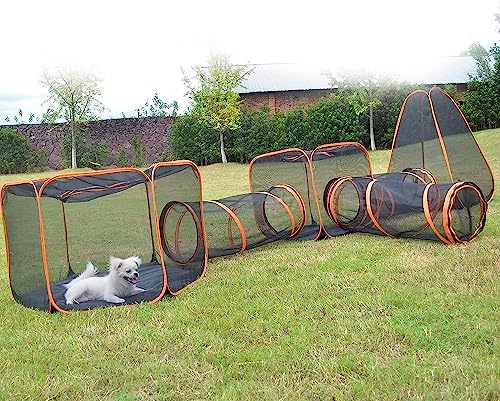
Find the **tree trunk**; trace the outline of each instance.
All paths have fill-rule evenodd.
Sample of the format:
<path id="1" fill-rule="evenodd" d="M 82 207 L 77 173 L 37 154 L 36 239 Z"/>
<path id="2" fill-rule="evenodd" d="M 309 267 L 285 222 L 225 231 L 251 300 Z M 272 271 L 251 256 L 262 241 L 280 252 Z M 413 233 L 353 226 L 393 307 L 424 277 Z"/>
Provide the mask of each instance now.
<path id="1" fill-rule="evenodd" d="M 75 132 L 74 121 L 72 121 L 70 125 L 71 127 L 71 142 L 72 146 L 71 151 L 71 168 L 76 170 L 77 166 L 76 147 L 76 136 Z"/>
<path id="2" fill-rule="evenodd" d="M 369 124 L 370 138 L 370 142 L 371 150 L 374 151 L 376 150 L 375 140 L 374 136 L 373 121 L 373 109 L 372 105 L 370 105 L 369 112 Z"/>
<path id="3" fill-rule="evenodd" d="M 222 131 L 219 132 L 220 142 L 220 149 L 221 153 L 222 163 L 226 164 L 227 162 L 227 160 L 224 148 L 224 135 Z"/>

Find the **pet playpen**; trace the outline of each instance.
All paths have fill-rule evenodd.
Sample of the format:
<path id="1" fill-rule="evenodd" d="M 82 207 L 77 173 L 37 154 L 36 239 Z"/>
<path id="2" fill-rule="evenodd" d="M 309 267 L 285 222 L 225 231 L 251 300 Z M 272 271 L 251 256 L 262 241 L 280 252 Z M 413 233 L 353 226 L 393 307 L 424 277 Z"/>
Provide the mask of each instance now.
<path id="1" fill-rule="evenodd" d="M 65 284 L 82 271 L 88 259 L 102 269 L 111 254 L 121 257 L 136 255 L 143 259 L 138 286 L 148 291 L 127 298 L 126 303 L 155 302 L 168 294 L 175 295 L 204 276 L 208 258 L 233 254 L 284 238 L 315 239 L 359 232 L 398 237 L 437 240 L 447 244 L 466 242 L 476 237 L 484 227 L 488 201 L 495 191 L 492 173 L 462 114 L 446 93 L 436 88 L 429 92 L 417 91 L 407 97 L 402 107 L 395 133 L 388 173 L 374 176 L 368 152 L 359 143 L 347 142 L 322 145 L 311 151 L 292 148 L 256 156 L 249 165 L 250 193 L 214 200 L 203 201 L 199 168 L 189 160 L 155 164 L 145 171 L 127 168 L 61 175 L 42 180 L 5 184 L 1 193 L 9 281 L 14 300 L 26 306 L 39 309 L 64 311 L 87 309 L 109 305 L 102 301 L 91 301 L 67 306 L 64 299 Z"/>
<path id="2" fill-rule="evenodd" d="M 157 301 L 167 294 L 176 294 L 202 277 L 206 268 L 207 254 L 201 194 L 201 181 L 198 167 L 189 160 L 156 164 L 144 171 L 128 168 L 61 175 L 39 181 L 8 184 L 3 187 L 1 196 L 9 278 L 12 294 L 16 301 L 26 306 L 39 309 L 66 311 L 76 309 L 89 309 L 106 305 L 105 301 L 92 301 L 67 306 L 64 299 L 65 285 L 85 268 L 88 259 L 101 270 L 105 269 L 110 254 L 122 257 L 137 255 L 145 262 L 141 267 L 138 286 L 148 291 L 128 298 L 125 303 L 135 303 L 141 301 Z M 184 219 L 173 218 L 185 213 Z"/>

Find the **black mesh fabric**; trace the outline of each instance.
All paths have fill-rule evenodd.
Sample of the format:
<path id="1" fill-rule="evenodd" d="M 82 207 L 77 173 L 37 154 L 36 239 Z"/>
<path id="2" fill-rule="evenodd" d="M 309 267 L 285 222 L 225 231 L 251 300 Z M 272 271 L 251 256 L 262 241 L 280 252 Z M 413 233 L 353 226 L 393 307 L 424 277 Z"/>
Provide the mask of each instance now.
<path id="1" fill-rule="evenodd" d="M 396 127 L 388 172 L 400 172 L 408 168 L 423 168 L 432 172 L 437 181 L 445 183 L 451 181 L 441 142 L 440 142 L 433 117 L 431 105 L 428 93 L 422 90 L 417 90 L 409 95 L 403 104 L 400 114 L 398 124 Z"/>
<path id="2" fill-rule="evenodd" d="M 404 174 L 393 173 L 374 180 L 363 177 L 346 177 L 333 180 L 328 186 L 324 199 L 332 223 L 347 230 L 387 235 L 393 237 L 414 238 L 441 241 L 448 244 L 470 241 L 484 228 L 487 205 L 478 187 L 472 183 L 439 184 L 407 182 Z"/>
<path id="3" fill-rule="evenodd" d="M 314 170 L 314 181 L 316 188 L 316 194 L 321 195 L 327 193 L 326 188 L 331 182 L 337 178 L 348 176 L 363 176 L 372 177 L 372 171 L 368 153 L 362 145 L 352 142 L 328 144 L 317 147 L 311 154 L 311 158 Z M 332 221 L 325 206 L 325 196 L 318 200 L 322 217 L 322 221 L 326 234 L 331 237 L 343 234 L 347 232 Z"/>
<path id="4" fill-rule="evenodd" d="M 159 164 L 152 171 L 155 199 L 159 221 L 160 240 L 162 244 L 163 257 L 166 265 L 169 292 L 174 294 L 201 277 L 204 273 L 206 265 L 206 249 L 202 209 L 201 190 L 201 181 L 196 165 L 187 162 L 183 165 Z"/>
<path id="5" fill-rule="evenodd" d="M 28 307 L 49 311 L 49 301 L 46 287 L 41 248 L 37 202 L 35 188 L 32 183 L 20 183 L 12 186 L 8 185 L 3 188 L 3 197 L 2 202 L 4 230 L 6 235 L 5 240 L 7 247 L 7 253 L 10 285 L 13 296 L 16 301 Z M 40 295 L 35 298 L 30 295 L 39 288 L 41 289 Z"/>
<path id="6" fill-rule="evenodd" d="M 144 177 L 141 172 L 122 171 L 105 173 L 94 176 L 85 175 L 73 177 L 74 183 L 69 184 L 69 177 L 55 178 L 42 188 L 40 203 L 42 214 L 48 269 L 51 284 L 61 281 L 84 270 L 87 262 L 91 261 L 98 270 L 106 272 L 109 256 L 124 258 L 135 255 L 140 257 L 145 263 L 150 262 L 153 254 L 154 239 L 151 230 L 148 203 L 149 191 Z M 100 188 L 116 182 L 123 183 L 119 190 L 107 191 L 106 196 L 102 195 Z M 73 187 L 74 195 L 61 202 L 61 188 Z M 157 297 L 163 288 L 163 280 L 156 288 Z M 58 193 L 57 197 L 44 196 L 45 190 L 49 194 Z M 57 303 L 60 308 L 67 309 L 68 305 Z M 100 196 L 92 196 L 94 190 Z M 61 302 L 61 298 L 53 298 L 57 302 Z M 134 185 L 127 185 L 129 179 Z M 77 190 L 77 183 L 81 189 Z"/>
<path id="7" fill-rule="evenodd" d="M 443 89 L 435 87 L 428 92 L 422 90 L 418 90 L 410 94 L 403 104 L 395 133 L 388 172 L 395 172 L 406 171 L 409 167 L 415 170 L 423 169 L 433 177 L 434 181 L 441 183 L 468 181 L 476 183 L 483 193 L 486 201 L 490 201 L 494 191 L 494 179 L 491 169 L 473 135 L 469 125 L 458 107 L 451 97 Z"/>
<path id="8" fill-rule="evenodd" d="M 207 239 L 210 258 L 238 252 L 244 249 L 251 249 L 277 240 L 291 237 L 300 227 L 300 222 L 296 221 L 293 211 L 283 199 L 269 192 L 256 192 L 233 196 L 215 201 L 217 203 L 203 202 L 208 206 L 205 213 L 205 221 L 207 229 Z M 227 210 L 231 210 L 232 216 Z"/>
<path id="9" fill-rule="evenodd" d="M 439 127 L 447 152 L 452 175 L 452 182 L 465 181 L 472 181 L 481 189 L 487 202 L 492 197 L 494 189 L 494 178 L 489 166 L 476 141 L 465 118 L 453 100 L 441 88 L 432 88 L 429 93 L 435 113 L 437 123 Z"/>
<path id="10" fill-rule="evenodd" d="M 321 218 L 313 181 L 310 160 L 306 152 L 298 149 L 288 149 L 282 151 L 261 155 L 252 160 L 249 170 L 250 187 L 252 192 L 261 191 L 267 191 L 271 188 L 280 185 L 286 185 L 290 187 L 300 195 L 305 206 L 305 222 L 303 228 L 293 237 L 297 239 L 317 239 L 321 234 Z"/>

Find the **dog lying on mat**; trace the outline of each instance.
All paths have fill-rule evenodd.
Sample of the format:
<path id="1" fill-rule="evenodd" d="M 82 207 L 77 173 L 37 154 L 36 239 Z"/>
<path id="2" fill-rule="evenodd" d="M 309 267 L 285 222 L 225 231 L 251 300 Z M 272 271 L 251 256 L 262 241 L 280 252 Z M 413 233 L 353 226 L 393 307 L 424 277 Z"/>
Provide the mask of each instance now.
<path id="1" fill-rule="evenodd" d="M 110 256 L 109 261 L 109 272 L 106 276 L 100 277 L 96 276 L 98 272 L 94 265 L 89 261 L 84 272 L 70 282 L 64 285 L 67 289 L 65 293 L 66 304 L 71 304 L 93 300 L 100 300 L 112 303 L 122 303 L 126 300 L 120 297 L 132 296 L 147 290 L 135 286 L 137 285 L 139 276 L 138 269 L 142 262 L 139 257 L 133 256 L 126 259 L 122 259 Z"/>

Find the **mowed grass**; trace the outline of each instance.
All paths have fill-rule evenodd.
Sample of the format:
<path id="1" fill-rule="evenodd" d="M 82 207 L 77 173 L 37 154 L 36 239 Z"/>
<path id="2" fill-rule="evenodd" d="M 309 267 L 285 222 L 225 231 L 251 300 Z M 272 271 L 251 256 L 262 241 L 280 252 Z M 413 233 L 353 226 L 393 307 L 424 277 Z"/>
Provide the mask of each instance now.
<path id="1" fill-rule="evenodd" d="M 29 310 L 11 301 L 6 274 L 4 246 L 0 258 L 0 400 L 11 400 L 399 400 L 498 400 L 500 396 L 500 279 L 500 201 L 498 193 L 490 204 L 485 231 L 468 245 L 446 246 L 434 242 L 396 239 L 359 234 L 315 242 L 282 241 L 243 254 L 209 261 L 206 278 L 176 297 L 153 304 L 97 310 L 89 313 L 51 314 Z M 205 198 L 214 199 L 248 191 L 247 165 L 228 164 L 202 167 Z M 499 181 L 500 163 L 500 129 L 478 133 L 477 138 Z M 386 171 L 389 151 L 371 153 L 375 172 Z M 1 183 L 18 179 L 14 176 L 1 176 Z"/>

